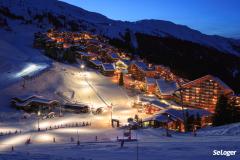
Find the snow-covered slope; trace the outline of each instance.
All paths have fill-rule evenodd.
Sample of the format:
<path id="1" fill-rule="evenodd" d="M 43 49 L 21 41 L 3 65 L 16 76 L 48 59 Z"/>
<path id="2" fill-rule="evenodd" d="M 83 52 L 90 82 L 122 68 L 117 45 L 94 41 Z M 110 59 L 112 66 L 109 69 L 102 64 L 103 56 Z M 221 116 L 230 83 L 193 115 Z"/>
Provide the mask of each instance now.
<path id="1" fill-rule="evenodd" d="M 2 5 L 3 6 L 8 8 L 10 13 L 16 16 L 20 16 L 16 19 L 22 23 L 32 24 L 44 28 L 49 28 L 49 13 L 65 28 L 69 28 L 69 24 L 72 23 L 85 30 L 93 31 L 100 34 L 113 38 L 121 38 L 125 34 L 126 30 L 130 31 L 132 34 L 138 32 L 161 37 L 165 36 L 169 36 L 184 40 L 190 41 L 211 47 L 215 48 L 221 51 L 226 52 L 240 56 L 239 50 L 238 52 L 236 48 L 240 46 L 240 41 L 232 39 L 220 37 L 221 36 L 211 36 L 203 34 L 201 32 L 191 29 L 186 26 L 180 25 L 175 24 L 171 22 L 158 20 L 145 20 L 134 22 L 130 22 L 116 21 L 109 19 L 103 15 L 87 11 L 83 9 L 70 5 L 66 3 L 55 0 L 34 0 L 34 4 L 32 0 L 9 0 L 7 1 L 0 1 L 0 9 Z M 133 42 L 134 46 L 137 46 L 136 42 Z M 13 17 L 10 21 L 8 18 L 8 22 L 13 20 Z M 14 26 L 10 27 L 14 30 Z M 40 19 L 39 16 L 43 16 Z M 134 36 L 132 39 L 135 40 Z"/>
<path id="2" fill-rule="evenodd" d="M 33 64 L 38 65 L 40 64 L 46 66 L 50 65 L 51 61 L 46 57 L 38 50 L 33 48 L 32 46 L 33 40 L 33 33 L 39 31 L 39 29 L 38 28 L 30 26 L 22 26 L 17 23 L 13 24 L 12 22 L 12 25 L 16 25 L 15 29 L 11 32 L 3 30 L 0 29 L 0 90 L 8 84 L 10 84 L 15 81 L 22 78 L 19 73 L 20 73 L 28 66 L 26 65 Z"/>

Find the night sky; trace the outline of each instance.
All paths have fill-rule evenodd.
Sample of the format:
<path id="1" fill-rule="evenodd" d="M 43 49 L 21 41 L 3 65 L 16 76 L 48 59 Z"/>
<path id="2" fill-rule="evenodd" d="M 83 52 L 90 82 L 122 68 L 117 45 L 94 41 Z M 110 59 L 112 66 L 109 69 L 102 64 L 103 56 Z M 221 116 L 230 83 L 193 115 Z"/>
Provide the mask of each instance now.
<path id="1" fill-rule="evenodd" d="M 131 21 L 135 21 L 145 19 L 153 19 L 166 20 L 171 21 L 178 24 L 183 24 L 207 34 L 216 34 L 228 37 L 240 38 L 240 0 L 61 0 L 66 2 L 80 7 L 87 10 L 100 13 L 112 19 L 118 20 Z"/>

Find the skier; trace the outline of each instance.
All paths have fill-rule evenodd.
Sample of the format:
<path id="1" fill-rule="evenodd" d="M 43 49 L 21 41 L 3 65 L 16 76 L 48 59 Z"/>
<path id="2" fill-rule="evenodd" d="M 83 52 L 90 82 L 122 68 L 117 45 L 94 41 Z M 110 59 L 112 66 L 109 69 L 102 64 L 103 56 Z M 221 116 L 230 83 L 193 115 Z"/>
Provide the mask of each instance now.
<path id="1" fill-rule="evenodd" d="M 121 148 L 123 148 L 124 144 L 124 139 L 122 139 L 121 142 Z"/>

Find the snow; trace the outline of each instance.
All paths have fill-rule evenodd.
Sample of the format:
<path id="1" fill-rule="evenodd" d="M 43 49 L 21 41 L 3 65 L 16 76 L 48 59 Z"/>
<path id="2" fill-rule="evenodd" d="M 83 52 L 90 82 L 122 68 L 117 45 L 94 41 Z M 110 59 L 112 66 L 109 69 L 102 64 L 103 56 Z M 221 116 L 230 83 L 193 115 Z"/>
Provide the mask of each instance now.
<path id="1" fill-rule="evenodd" d="M 144 71 L 148 69 L 147 65 L 143 62 L 138 61 L 134 61 L 136 62 L 133 62 L 139 69 Z"/>
<path id="2" fill-rule="evenodd" d="M 167 36 L 171 36 L 179 39 L 193 42 L 218 49 L 218 50 L 240 56 L 240 53 L 233 48 L 232 44 L 240 47 L 240 42 L 237 40 L 222 37 L 218 36 L 212 36 L 203 34 L 198 31 L 191 29 L 186 26 L 180 25 L 175 24 L 171 22 L 160 20 L 143 20 L 135 22 L 130 22 L 116 21 L 109 19 L 103 15 L 87 11 L 83 9 L 70 5 L 66 3 L 55 0 L 35 0 L 33 4 L 31 0 L 10 0 L 6 1 L 0 1 L 0 5 L 7 6 L 14 14 L 23 16 L 27 20 L 33 20 L 33 24 L 40 25 L 32 18 L 36 15 L 42 15 L 49 12 L 56 16 L 64 15 L 69 20 L 80 21 L 87 26 L 87 30 L 96 29 L 96 33 L 104 35 L 111 38 L 117 38 L 122 39 L 122 36 L 128 31 L 130 32 L 131 42 L 134 47 L 138 46 L 136 38 L 135 33 L 142 33 L 155 36 L 163 37 Z M 46 19 L 44 19 L 41 25 L 47 29 L 51 26 L 48 24 Z M 9 25 L 13 28 L 16 26 Z"/>
<path id="3" fill-rule="evenodd" d="M 30 134 L 16 136 L 10 137 L 3 142 L 14 143 L 12 144 L 19 143 L 23 145 L 14 147 L 15 151 L 11 152 L 9 146 L 6 151 L 1 151 L 2 154 L 0 159 L 45 159 L 86 159 L 99 160 L 112 159 L 116 160 L 133 159 L 137 159 L 137 145 L 138 147 L 138 155 L 139 159 L 157 160 L 162 159 L 170 160 L 175 159 L 200 159 L 208 160 L 215 159 L 226 159 L 226 157 L 214 157 L 212 154 L 213 150 L 235 150 L 239 151 L 240 148 L 239 143 L 239 138 L 236 136 L 202 136 L 200 132 L 196 138 L 189 134 L 181 134 L 171 133 L 173 137 L 168 137 L 164 136 L 166 130 L 158 129 L 143 129 L 133 133 L 134 137 L 138 138 L 138 142 L 125 142 L 124 147 L 120 149 L 120 143 L 115 140 L 117 135 L 121 138 L 122 132 L 116 129 L 102 130 L 100 129 L 96 130 L 86 127 L 80 127 L 78 128 L 80 135 L 80 146 L 77 146 L 76 142 L 77 136 L 77 128 L 62 129 L 52 130 L 45 133 L 40 133 L 36 132 L 31 134 L 32 144 L 24 145 L 24 139 L 28 138 Z M 227 159 L 239 159 L 239 153 L 235 157 L 227 157 Z M 75 140 L 74 142 L 70 142 L 71 135 Z M 98 141 L 95 141 L 95 135 L 98 135 Z M 56 137 L 56 143 L 53 143 L 53 137 Z"/>
<path id="4" fill-rule="evenodd" d="M 32 48 L 33 39 L 33 35 L 37 30 L 36 28 L 27 26 L 21 26 L 21 25 L 17 23 L 14 25 L 17 25 L 15 32 L 11 32 L 5 31 L 0 29 L 1 38 L 0 39 L 0 89 L 6 86 L 7 85 L 17 81 L 17 80 L 22 79 L 22 77 L 27 75 L 32 76 L 43 70 L 47 69 L 51 64 L 51 61 L 42 54 L 39 50 Z"/>
<path id="5" fill-rule="evenodd" d="M 239 147 L 240 123 L 219 127 L 214 127 L 203 129 L 197 131 L 197 137 L 193 137 L 190 133 L 182 133 L 172 132 L 172 137 L 166 137 L 164 129 L 144 129 L 133 131 L 133 138 L 137 138 L 139 141 L 125 142 L 124 147 L 120 149 L 120 143 L 116 141 L 117 136 L 122 139 L 123 129 L 111 128 L 110 123 L 111 111 L 114 119 L 119 119 L 122 126 L 127 123 L 127 118 L 132 117 L 138 112 L 135 109 L 131 108 L 131 104 L 135 98 L 128 95 L 128 93 L 125 89 L 120 87 L 110 78 L 102 76 L 99 72 L 86 68 L 82 71 L 79 66 L 70 65 L 53 62 L 43 55 L 39 50 L 32 48 L 33 38 L 33 34 L 39 31 L 43 31 L 51 27 L 44 19 L 43 24 L 43 29 L 39 28 L 36 22 L 27 25 L 18 20 L 12 20 L 8 19 L 8 23 L 13 31 L 0 30 L 0 133 L 5 133 L 18 131 L 17 134 L 6 135 L 0 136 L 0 160 L 9 159 L 21 160 L 36 159 L 57 159 L 61 160 L 66 159 L 99 160 L 112 159 L 116 160 L 137 159 L 137 145 L 138 147 L 139 159 L 157 160 L 162 159 L 168 160 L 177 159 L 226 159 L 226 157 L 213 157 L 211 152 L 215 149 L 220 150 L 237 150 L 237 156 L 227 158 L 240 159 Z M 148 20 L 132 23 L 128 22 L 114 21 L 96 13 L 88 12 L 82 9 L 54 0 L 35 0 L 33 4 L 30 0 L 10 0 L 6 1 L 0 1 L 0 5 L 8 6 L 12 12 L 17 15 L 22 15 L 28 20 L 32 18 L 27 11 L 30 9 L 32 15 L 40 14 L 44 12 L 53 12 L 57 15 L 65 15 L 71 20 L 83 20 L 91 27 L 96 26 L 99 33 L 112 37 L 120 37 L 119 33 L 125 33 L 127 27 L 131 30 L 131 37 L 133 45 L 137 46 L 133 33 L 140 32 L 160 36 L 165 36 L 169 34 L 179 38 L 207 45 L 236 54 L 232 49 L 229 42 L 234 40 L 219 37 L 203 35 L 186 27 L 173 24 L 169 22 Z M 36 114 L 28 114 L 17 110 L 9 105 L 11 98 L 23 95 L 28 96 L 35 95 L 39 95 L 51 100 L 55 99 L 62 103 L 71 102 L 89 104 L 92 108 L 106 107 L 106 112 L 101 115 L 64 113 L 64 117 L 57 117 L 53 119 L 40 120 L 39 124 L 42 131 L 37 132 L 37 119 Z M 80 122 L 91 122 L 91 126 L 72 127 L 47 130 L 43 130 L 46 128 L 63 125 L 71 125 Z M 21 77 L 27 75 L 32 77 L 26 80 L 25 88 L 22 87 L 23 80 Z M 178 107 L 173 102 L 165 101 L 160 101 L 169 106 Z M 77 134 L 79 132 L 80 146 L 76 145 Z M 27 138 L 31 138 L 31 144 L 25 145 Z M 153 101 L 156 97 L 148 97 L 146 101 Z M 138 114 L 142 118 L 146 118 L 146 114 Z M 70 142 L 72 136 L 76 141 Z M 109 105 L 112 105 L 112 111 L 109 110 Z M 14 146 L 14 151 L 10 151 L 12 146 Z M 98 135 L 98 142 L 94 139 Z M 55 137 L 56 142 L 52 143 Z M 23 118 L 24 115 L 27 119 Z"/>
<path id="6" fill-rule="evenodd" d="M 110 63 L 103 63 L 102 66 L 103 70 L 106 71 L 114 71 L 115 69 L 114 65 Z"/>
<path id="7" fill-rule="evenodd" d="M 193 137 L 190 133 L 183 133 L 171 132 L 172 137 L 165 137 L 165 129 L 142 129 L 137 131 L 133 131 L 133 138 L 137 138 L 139 141 L 125 142 L 124 147 L 120 149 L 120 142 L 116 142 L 117 136 L 122 139 L 123 129 L 110 128 L 110 112 L 108 111 L 101 115 L 64 113 L 64 117 L 58 117 L 51 119 L 40 120 L 39 124 L 42 131 L 36 132 L 37 124 L 37 120 L 36 115 L 29 115 L 27 120 L 20 118 L 23 113 L 16 115 L 12 119 L 11 114 L 17 111 L 7 111 L 6 106 L 1 111 L 2 115 L 10 115 L 5 117 L 1 120 L 0 127 L 0 132 L 5 133 L 9 131 L 14 132 L 21 129 L 22 133 L 0 136 L 0 159 L 14 159 L 18 160 L 27 159 L 85 159 L 99 160 L 112 159 L 117 160 L 132 159 L 136 159 L 137 153 L 136 151 L 138 146 L 139 159 L 157 160 L 161 157 L 167 160 L 176 159 L 182 159 L 186 160 L 191 159 L 213 159 L 212 153 L 214 149 L 236 150 L 239 151 L 239 143 L 240 123 L 222 127 L 215 127 L 204 129 L 197 131 L 197 137 Z M 131 102 L 135 98 L 127 96 L 126 90 L 111 82 L 111 78 L 103 76 L 94 70 L 86 68 L 82 72 L 79 66 L 74 66 L 58 63 L 53 63 L 53 65 L 49 70 L 44 72 L 34 79 L 26 83 L 26 89 L 21 89 L 20 82 L 10 85 L 0 92 L 6 96 L 11 97 L 30 94 L 44 95 L 51 99 L 55 98 L 61 101 L 65 101 L 56 95 L 57 91 L 66 92 L 70 91 L 74 92 L 74 96 L 69 97 L 71 102 L 82 102 L 90 104 L 93 107 L 107 107 L 107 104 L 113 104 L 113 119 L 119 119 L 122 124 L 126 123 L 127 118 L 132 117 L 136 114 L 136 110 L 132 108 L 125 102 Z M 91 126 L 85 126 L 54 129 L 45 131 L 45 128 L 69 124 L 84 122 L 91 122 Z M 26 140 L 31 136 L 31 144 L 25 145 Z M 77 146 L 76 141 L 79 132 L 80 146 Z M 69 141 L 72 136 L 74 138 L 74 142 Z M 239 153 L 235 157 L 229 157 L 239 159 Z M 14 146 L 14 151 L 11 151 L 11 146 Z M 154 100 L 154 97 L 150 97 L 149 100 Z M 145 116 L 140 114 L 139 116 L 145 118 Z M 97 135 L 98 141 L 94 140 Z M 56 143 L 52 142 L 55 137 Z M 170 101 L 165 103 L 171 105 Z M 216 157 L 224 159 L 225 157 Z"/>
<path id="8" fill-rule="evenodd" d="M 158 79 L 157 81 L 156 79 L 157 86 L 159 90 L 162 95 L 172 95 L 178 88 L 178 86 L 176 82 L 170 82 L 163 79 Z"/>
<path id="9" fill-rule="evenodd" d="M 99 60 L 91 60 L 89 61 L 95 64 L 95 65 L 100 66 L 102 65 L 102 62 Z"/>

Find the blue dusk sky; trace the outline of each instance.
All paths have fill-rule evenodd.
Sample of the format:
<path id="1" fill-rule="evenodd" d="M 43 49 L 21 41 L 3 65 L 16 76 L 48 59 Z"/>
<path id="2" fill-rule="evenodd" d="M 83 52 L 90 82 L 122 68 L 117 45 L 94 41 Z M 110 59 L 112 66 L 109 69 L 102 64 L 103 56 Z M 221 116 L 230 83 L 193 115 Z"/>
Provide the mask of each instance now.
<path id="1" fill-rule="evenodd" d="M 86 10 L 99 13 L 104 15 L 112 19 L 116 20 L 131 21 L 135 21 L 145 19 L 154 19 L 171 21 L 177 24 L 181 24 L 189 26 L 189 27 L 200 31 L 203 33 L 213 35 L 211 34 L 215 34 L 227 37 L 231 37 L 240 39 L 240 0 L 61 0 L 66 2 L 80 7 Z"/>

